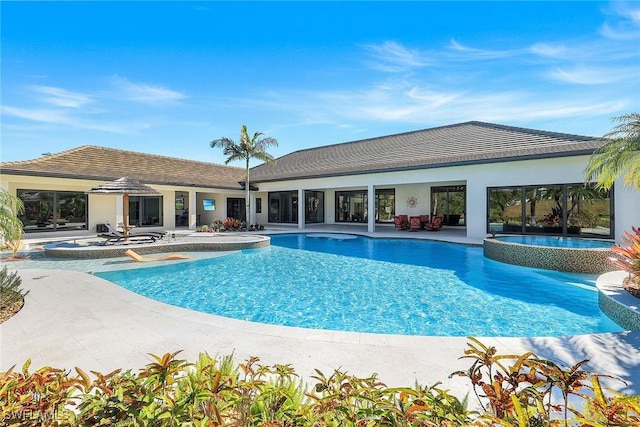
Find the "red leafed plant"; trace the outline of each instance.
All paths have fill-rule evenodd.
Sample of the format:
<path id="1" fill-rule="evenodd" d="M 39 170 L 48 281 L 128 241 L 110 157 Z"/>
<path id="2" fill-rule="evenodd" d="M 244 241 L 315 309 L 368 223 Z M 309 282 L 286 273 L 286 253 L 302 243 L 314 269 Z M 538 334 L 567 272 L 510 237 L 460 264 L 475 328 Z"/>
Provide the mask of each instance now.
<path id="1" fill-rule="evenodd" d="M 640 277 L 640 229 L 636 227 L 632 227 L 633 233 L 626 231 L 624 235 L 620 238 L 628 247 L 624 247 L 617 245 L 613 245 L 612 250 L 621 257 L 618 258 L 609 258 L 613 264 L 621 269 L 630 273 L 637 279 Z"/>

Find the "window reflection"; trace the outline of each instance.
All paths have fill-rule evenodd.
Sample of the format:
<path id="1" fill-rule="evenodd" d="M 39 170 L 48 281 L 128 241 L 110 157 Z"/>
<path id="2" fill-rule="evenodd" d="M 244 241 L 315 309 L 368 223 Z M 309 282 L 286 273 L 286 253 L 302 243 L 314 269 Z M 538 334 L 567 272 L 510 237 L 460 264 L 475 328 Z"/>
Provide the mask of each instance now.
<path id="1" fill-rule="evenodd" d="M 28 190 L 30 189 L 19 189 L 16 196 L 21 199 L 24 205 L 24 213 L 18 217 L 22 221 L 25 232 L 61 231 L 66 230 L 87 230 L 87 195 L 83 192 Z"/>
<path id="2" fill-rule="evenodd" d="M 488 188 L 488 232 L 528 234 L 554 234 L 566 236 L 584 236 L 608 238 L 612 237 L 613 202 L 611 192 L 595 188 L 595 184 L 559 184 L 559 185 Z"/>

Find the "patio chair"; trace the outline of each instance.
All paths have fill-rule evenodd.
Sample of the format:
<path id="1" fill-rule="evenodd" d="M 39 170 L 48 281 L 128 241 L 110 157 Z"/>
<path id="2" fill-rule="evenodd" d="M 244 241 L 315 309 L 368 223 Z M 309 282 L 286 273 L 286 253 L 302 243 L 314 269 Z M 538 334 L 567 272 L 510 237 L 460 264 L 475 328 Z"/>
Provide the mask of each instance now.
<path id="1" fill-rule="evenodd" d="M 143 230 L 129 229 L 129 236 L 133 236 L 150 235 L 154 236 L 158 239 L 162 239 L 167 233 L 167 231 L 159 230 L 161 231 L 149 230 Z M 114 229 L 108 221 L 105 224 L 110 232 Z M 124 231 L 124 223 L 118 223 L 118 227 Z M 116 229 L 118 232 L 122 232 L 120 230 Z"/>
<path id="2" fill-rule="evenodd" d="M 425 224 L 425 229 L 429 230 L 430 231 L 438 231 L 442 226 L 444 217 L 440 216 L 433 216 L 431 222 Z"/>
<path id="3" fill-rule="evenodd" d="M 421 229 L 423 229 L 425 228 L 425 224 L 429 222 L 429 215 L 420 215 L 421 227 Z"/>
<path id="4" fill-rule="evenodd" d="M 408 215 L 398 215 L 394 217 L 394 222 L 395 228 L 398 228 L 402 230 L 405 230 L 409 228 Z"/>
<path id="5" fill-rule="evenodd" d="M 108 232 L 98 234 L 98 237 L 106 239 L 105 240 L 102 245 L 113 244 L 123 242 L 134 242 L 138 243 L 147 242 L 152 243 L 161 237 L 156 233 L 152 232 L 148 233 L 144 232 L 140 232 L 133 234 L 126 235 L 122 232 L 116 229 L 108 223 L 104 223 L 108 230 Z"/>
<path id="6" fill-rule="evenodd" d="M 409 217 L 409 227 L 410 231 L 417 231 L 421 229 L 421 220 L 420 216 L 413 216 Z"/>
<path id="7" fill-rule="evenodd" d="M 137 262 L 148 262 L 157 261 L 172 260 L 187 259 L 191 258 L 190 256 L 178 254 L 171 254 L 162 256 L 154 257 L 144 257 L 129 248 L 125 253 L 125 255 L 131 258 Z"/>

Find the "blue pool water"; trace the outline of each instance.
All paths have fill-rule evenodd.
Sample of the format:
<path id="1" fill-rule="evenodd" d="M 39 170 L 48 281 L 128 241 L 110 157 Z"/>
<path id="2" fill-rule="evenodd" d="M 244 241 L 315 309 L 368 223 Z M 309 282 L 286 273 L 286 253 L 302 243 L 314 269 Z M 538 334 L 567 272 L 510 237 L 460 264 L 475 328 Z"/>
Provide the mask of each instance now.
<path id="1" fill-rule="evenodd" d="M 518 267 L 484 259 L 482 247 L 403 239 L 372 239 L 364 237 L 345 239 L 299 235 L 272 235 L 271 247 L 241 251 L 225 257 L 134 270 L 102 272 L 97 275 L 133 291 L 163 302 L 195 310 L 256 322 L 321 329 L 396 334 L 446 336 L 556 336 L 619 331 L 623 330 L 599 310 L 592 277 Z"/>
<path id="2" fill-rule="evenodd" d="M 589 239 L 548 236 L 540 236 L 529 235 L 525 236 L 503 236 L 495 238 L 497 239 L 506 242 L 528 245 L 567 248 L 594 249 L 609 249 L 613 244 L 612 242 L 608 242 L 603 240 Z"/>

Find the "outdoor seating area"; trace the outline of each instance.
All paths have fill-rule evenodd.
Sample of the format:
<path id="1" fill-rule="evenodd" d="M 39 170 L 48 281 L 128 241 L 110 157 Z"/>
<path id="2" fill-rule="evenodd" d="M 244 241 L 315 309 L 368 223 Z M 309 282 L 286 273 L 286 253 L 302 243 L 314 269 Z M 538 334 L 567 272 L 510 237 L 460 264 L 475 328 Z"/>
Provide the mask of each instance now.
<path id="1" fill-rule="evenodd" d="M 102 244 L 105 245 L 125 242 L 142 243 L 152 243 L 163 238 L 167 232 L 165 231 L 134 231 L 133 229 L 129 228 L 128 232 L 118 230 L 106 221 L 105 225 L 108 231 L 107 232 L 98 234 L 98 237 L 105 239 Z"/>
<path id="2" fill-rule="evenodd" d="M 444 216 L 434 215 L 429 222 L 429 215 L 410 216 L 406 215 L 398 215 L 394 217 L 394 222 L 395 228 L 402 230 L 417 231 L 423 230 L 436 231 L 440 230 L 444 222 Z"/>

